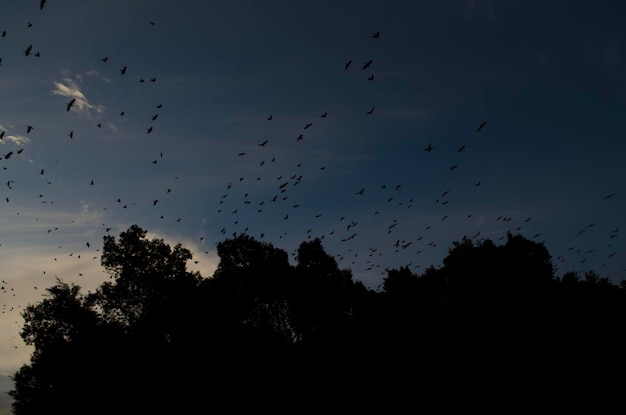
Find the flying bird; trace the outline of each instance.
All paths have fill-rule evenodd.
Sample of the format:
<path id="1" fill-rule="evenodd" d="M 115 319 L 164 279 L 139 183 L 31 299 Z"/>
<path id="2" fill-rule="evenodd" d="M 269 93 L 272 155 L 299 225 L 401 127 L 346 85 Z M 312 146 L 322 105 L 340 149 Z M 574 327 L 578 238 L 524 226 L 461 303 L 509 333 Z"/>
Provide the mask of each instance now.
<path id="1" fill-rule="evenodd" d="M 2 140 L 5 134 L 5 131 L 1 131 L 3 132 L 0 132 L 0 140 Z"/>
<path id="2" fill-rule="evenodd" d="M 123 76 L 126 73 L 127 69 L 127 68 L 125 65 L 121 70 L 120 68 L 120 72 Z"/>
<path id="3" fill-rule="evenodd" d="M 457 151 L 457 153 L 460 153 L 464 150 L 465 146 L 466 145 L 462 145 Z"/>
<path id="4" fill-rule="evenodd" d="M 268 140 L 266 140 L 262 142 L 257 145 L 264 147 L 268 142 Z"/>
<path id="5" fill-rule="evenodd" d="M 375 107 L 372 107 L 372 108 L 364 114 L 369 115 L 373 114 Z"/>
<path id="6" fill-rule="evenodd" d="M 304 129 L 308 129 L 311 125 L 312 127 L 312 123 L 307 123 L 306 125 L 305 123 Z"/>
<path id="7" fill-rule="evenodd" d="M 147 132 L 148 134 L 152 132 L 153 127 L 151 125 L 147 130 Z"/>
<path id="8" fill-rule="evenodd" d="M 429 152 L 433 150 L 433 148 L 431 144 L 430 143 L 424 148 L 424 152 L 425 151 Z"/>
<path id="9" fill-rule="evenodd" d="M 366 69 L 372 64 L 373 60 L 368 60 L 370 61 L 365 62 L 362 68 L 364 70 Z"/>
<path id="10" fill-rule="evenodd" d="M 273 120 L 272 119 L 272 115 L 270 114 L 267 119 L 269 121 Z"/>
<path id="11" fill-rule="evenodd" d="M 156 114 L 152 116 L 152 121 L 154 121 L 158 118 L 159 114 Z"/>
<path id="12" fill-rule="evenodd" d="M 480 132 L 483 128 L 488 122 L 489 121 L 485 121 L 483 122 L 479 125 L 479 126 L 476 131 L 476 133 Z"/>
<path id="13" fill-rule="evenodd" d="M 459 166 L 455 164 L 456 165 L 452 165 L 449 169 L 451 171 L 457 168 Z"/>
<path id="14" fill-rule="evenodd" d="M 327 112 L 325 112 L 319 116 L 322 118 L 326 118 L 327 116 Z"/>
<path id="15" fill-rule="evenodd" d="M 33 129 L 35 127 L 33 127 L 29 125 L 27 125 L 27 133 L 30 133 Z"/>
<path id="16" fill-rule="evenodd" d="M 29 44 L 31 45 L 27 45 L 29 46 L 24 50 L 25 56 L 29 56 L 32 50 L 32 44 Z"/>
<path id="17" fill-rule="evenodd" d="M 74 132 L 72 131 L 71 130 L 68 134 L 68 135 L 72 140 L 73 138 L 73 136 Z"/>
<path id="18" fill-rule="evenodd" d="M 76 98 L 74 98 L 67 103 L 66 111 L 70 111 L 71 107 L 73 106 L 76 101 Z"/>
<path id="19" fill-rule="evenodd" d="M 108 56 L 106 57 L 101 58 L 101 59 L 105 64 L 108 60 Z"/>
<path id="20" fill-rule="evenodd" d="M 44 6 L 47 1 L 48 0 L 40 0 L 40 10 L 43 10 Z"/>
<path id="21" fill-rule="evenodd" d="M 374 79 L 374 75 L 373 74 L 369 76 L 368 79 L 369 81 L 373 81 Z"/>
<path id="22" fill-rule="evenodd" d="M 380 34 L 380 32 L 378 31 L 376 32 L 373 34 L 372 33 L 372 38 L 376 38 L 375 39 L 379 38 Z"/>
<path id="23" fill-rule="evenodd" d="M 344 68 L 344 70 L 347 70 L 351 64 L 352 62 L 350 59 L 349 61 L 345 63 Z"/>

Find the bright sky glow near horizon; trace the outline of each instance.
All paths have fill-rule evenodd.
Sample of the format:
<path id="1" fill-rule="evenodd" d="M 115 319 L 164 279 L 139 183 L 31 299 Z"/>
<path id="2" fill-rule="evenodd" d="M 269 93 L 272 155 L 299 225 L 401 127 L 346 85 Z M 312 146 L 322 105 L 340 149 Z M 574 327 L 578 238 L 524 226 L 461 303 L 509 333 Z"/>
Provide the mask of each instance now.
<path id="1" fill-rule="evenodd" d="M 5 0 L 0 6 L 0 257 L 3 268 L 0 295 L 0 414 L 9 413 L 10 375 L 28 361 L 31 350 L 19 339 L 22 309 L 38 300 L 57 277 L 91 291 L 108 277 L 99 264 L 103 235 L 120 233 L 134 223 L 171 244 L 181 243 L 195 254 L 189 267 L 209 278 L 217 265 L 216 242 L 244 232 L 292 253 L 302 241 L 320 236 L 327 252 L 369 287 L 377 288 L 389 269 L 407 265 L 418 275 L 430 265 L 439 266 L 453 242 L 466 236 L 501 243 L 508 230 L 547 245 L 558 273 L 593 270 L 617 283 L 626 277 L 624 158 L 626 154 L 626 88 L 625 39 L 626 2 L 541 1 L 489 0 L 260 2 L 247 0 L 215 2 L 145 0 L 111 1 L 48 0 L 42 10 L 38 0 Z"/>

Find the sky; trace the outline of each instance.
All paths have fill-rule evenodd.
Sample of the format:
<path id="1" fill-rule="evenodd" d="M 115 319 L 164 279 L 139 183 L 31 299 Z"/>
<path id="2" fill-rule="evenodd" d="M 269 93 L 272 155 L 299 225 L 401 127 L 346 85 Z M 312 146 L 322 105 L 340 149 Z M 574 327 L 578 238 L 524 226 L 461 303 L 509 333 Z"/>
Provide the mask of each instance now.
<path id="1" fill-rule="evenodd" d="M 0 258 L 2 269 L 0 299 L 0 415 L 10 412 L 11 375 L 29 360 L 31 350 L 19 337 L 22 309 L 37 302 L 56 279 L 92 290 L 109 277 L 99 264 L 103 235 L 118 235 L 134 223 L 172 245 L 180 243 L 194 253 L 188 267 L 210 278 L 218 263 L 216 243 L 243 232 L 293 254 L 302 241 L 320 237 L 326 251 L 368 287 L 377 290 L 388 269 L 407 266 L 418 275 L 431 265 L 438 267 L 452 245 L 464 237 L 505 242 L 507 230 L 544 244 L 550 251 L 557 276 L 569 271 L 594 271 L 618 284 L 626 275 L 624 160 L 626 153 L 626 67 L 624 59 L 626 4 L 618 0 L 578 1 L 451 0 L 431 1 L 240 1 L 214 2 L 146 0 L 110 1 L 47 0 L 42 10 L 38 0 L 4 0 L 0 6 Z"/>

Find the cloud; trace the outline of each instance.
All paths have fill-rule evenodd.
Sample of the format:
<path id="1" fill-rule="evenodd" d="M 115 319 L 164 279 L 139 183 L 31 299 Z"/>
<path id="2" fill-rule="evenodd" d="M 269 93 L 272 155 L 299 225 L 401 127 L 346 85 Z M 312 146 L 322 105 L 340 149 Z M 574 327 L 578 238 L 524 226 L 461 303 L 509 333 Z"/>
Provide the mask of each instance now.
<path id="1" fill-rule="evenodd" d="M 90 114 L 91 112 L 100 113 L 104 113 L 104 108 L 103 106 L 90 103 L 80 88 L 77 82 L 68 77 L 64 77 L 61 82 L 54 82 L 54 88 L 51 92 L 55 95 L 58 95 L 70 98 L 76 99 L 74 107 L 79 113 Z M 79 74 L 76 78 L 79 82 L 83 79 Z"/>
<path id="2" fill-rule="evenodd" d="M 6 127 L 6 126 L 0 123 L 0 134 L 5 133 L 0 140 L 0 144 L 7 144 L 9 141 L 19 146 L 30 143 L 30 139 L 24 136 L 20 135 L 6 135 L 13 126 Z"/>

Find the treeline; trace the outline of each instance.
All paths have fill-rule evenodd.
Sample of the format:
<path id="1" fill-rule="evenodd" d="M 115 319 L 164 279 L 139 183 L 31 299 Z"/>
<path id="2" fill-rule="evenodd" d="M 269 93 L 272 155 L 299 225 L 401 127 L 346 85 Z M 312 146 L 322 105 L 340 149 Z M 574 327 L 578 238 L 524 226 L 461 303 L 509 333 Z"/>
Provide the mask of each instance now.
<path id="1" fill-rule="evenodd" d="M 507 242 L 497 247 L 491 240 L 454 242 L 440 268 L 431 267 L 418 276 L 406 268 L 390 270 L 379 293 L 368 289 L 326 253 L 319 239 L 304 242 L 298 247 L 295 266 L 290 264 L 287 252 L 243 234 L 217 244 L 220 264 L 210 279 L 185 268 L 192 254 L 179 244 L 172 248 L 159 239 L 148 239 L 144 230 L 135 225 L 117 237 L 105 235 L 101 261 L 111 278 L 92 293 L 82 293 L 80 287 L 57 281 L 43 300 L 24 310 L 23 340 L 35 347 L 30 362 L 14 374 L 13 409 L 16 415 L 50 413 L 237 413 L 250 410 L 327 411 L 444 412 L 471 409 L 510 412 L 518 410 L 600 410 L 622 404 L 625 371 L 626 287 L 590 272 L 582 276 L 572 272 L 557 279 L 548 249 L 519 235 L 508 234 Z"/>

